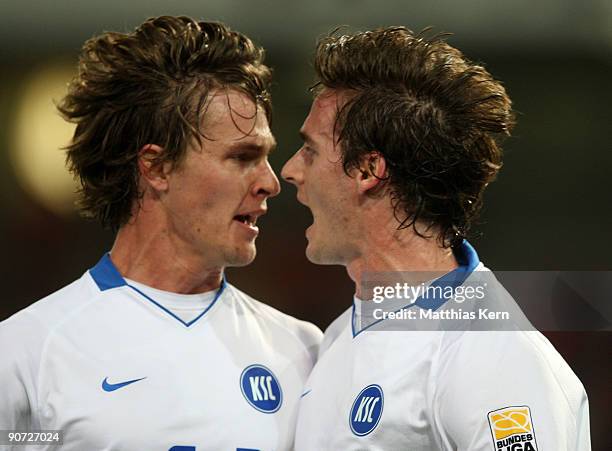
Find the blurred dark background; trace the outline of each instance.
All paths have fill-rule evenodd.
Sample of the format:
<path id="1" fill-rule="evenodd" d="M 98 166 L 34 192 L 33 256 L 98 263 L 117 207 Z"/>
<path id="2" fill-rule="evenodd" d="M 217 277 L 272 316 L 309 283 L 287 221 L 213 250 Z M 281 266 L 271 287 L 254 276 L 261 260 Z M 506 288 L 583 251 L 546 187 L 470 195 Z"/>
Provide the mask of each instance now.
<path id="1" fill-rule="evenodd" d="M 612 102 L 612 3 L 607 0 L 482 1 L 338 1 L 312 0 L 307 2 L 212 0 L 166 2 L 153 0 L 89 2 L 65 1 L 4 0 L 0 6 L 0 149 L 0 241 L 5 256 L 0 262 L 0 272 L 5 293 L 0 305 L 0 320 L 77 278 L 111 247 L 113 235 L 77 217 L 72 207 L 72 186 L 59 149 L 71 136 L 53 109 L 52 99 L 59 99 L 75 65 L 82 41 L 105 30 L 129 31 L 148 17 L 163 14 L 183 14 L 208 20 L 222 20 L 265 46 L 275 72 L 273 129 L 280 147 L 271 159 L 276 172 L 300 144 L 297 132 L 310 106 L 308 88 L 313 80 L 311 58 L 316 38 L 338 25 L 347 24 L 352 30 L 402 24 L 417 31 L 431 24 L 435 30 L 455 33 L 448 40 L 473 60 L 480 61 L 505 84 L 519 114 L 515 136 L 506 143 L 505 165 L 499 178 L 488 190 L 481 222 L 470 239 L 489 268 L 501 270 L 612 270 L 610 235 L 612 228 L 612 146 L 610 106 Z M 284 185 L 282 194 L 270 202 L 270 213 L 262 219 L 257 260 L 249 267 L 227 271 L 229 280 L 255 297 L 293 315 L 313 322 L 323 329 L 352 302 L 352 286 L 343 268 L 314 266 L 304 258 L 304 230 L 311 220 L 308 210 L 296 203 L 294 188 Z M 602 331 L 546 332 L 584 384 L 590 397 L 593 450 L 612 449 L 608 408 L 612 401 L 610 378 L 612 366 L 611 333 Z"/>

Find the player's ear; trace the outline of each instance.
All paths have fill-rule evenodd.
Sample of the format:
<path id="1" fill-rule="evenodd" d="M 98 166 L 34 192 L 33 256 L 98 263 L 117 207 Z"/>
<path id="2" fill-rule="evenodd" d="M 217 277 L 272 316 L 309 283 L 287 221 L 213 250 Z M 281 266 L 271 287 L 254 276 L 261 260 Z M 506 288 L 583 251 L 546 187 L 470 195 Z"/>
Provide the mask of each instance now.
<path id="1" fill-rule="evenodd" d="M 388 177 L 386 160 L 380 152 L 374 150 L 367 153 L 361 157 L 358 169 L 356 174 L 356 178 L 358 186 L 358 190 L 360 194 L 373 193 L 383 186 Z"/>
<path id="2" fill-rule="evenodd" d="M 170 172 L 171 166 L 169 162 L 161 162 L 160 157 L 164 150 L 162 147 L 154 144 L 145 144 L 140 150 L 138 154 L 138 164 L 141 181 L 148 185 L 156 191 L 166 191 L 168 188 L 168 175 Z"/>

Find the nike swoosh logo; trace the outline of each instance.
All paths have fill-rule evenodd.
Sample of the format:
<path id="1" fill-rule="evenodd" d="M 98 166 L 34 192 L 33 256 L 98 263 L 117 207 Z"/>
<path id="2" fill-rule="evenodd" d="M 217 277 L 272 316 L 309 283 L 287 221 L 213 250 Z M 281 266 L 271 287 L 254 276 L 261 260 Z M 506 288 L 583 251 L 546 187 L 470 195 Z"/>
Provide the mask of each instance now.
<path id="1" fill-rule="evenodd" d="M 107 392 L 111 392 L 126 386 L 142 380 L 147 378 L 145 377 L 141 378 L 122 382 L 113 384 L 108 382 L 107 377 L 103 380 L 102 385 L 102 389 Z"/>

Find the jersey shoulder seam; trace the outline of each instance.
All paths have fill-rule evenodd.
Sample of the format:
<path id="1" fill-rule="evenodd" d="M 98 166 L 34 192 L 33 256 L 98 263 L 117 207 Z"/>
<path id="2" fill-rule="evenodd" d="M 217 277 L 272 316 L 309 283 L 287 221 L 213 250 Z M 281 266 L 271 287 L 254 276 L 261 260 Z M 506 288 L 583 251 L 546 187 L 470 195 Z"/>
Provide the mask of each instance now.
<path id="1" fill-rule="evenodd" d="M 275 308 L 252 297 L 236 287 L 228 283 L 228 287 L 230 287 L 235 298 L 242 297 L 246 298 L 247 301 L 255 303 L 258 307 L 268 311 L 273 319 L 276 325 L 281 328 L 297 342 L 301 351 L 309 357 L 308 346 L 300 338 L 292 328 L 285 324 L 286 319 L 287 320 L 295 322 L 296 326 L 309 325 L 315 326 L 308 322 L 291 316 Z"/>
<path id="2" fill-rule="evenodd" d="M 542 351 L 538 345 L 528 333 L 524 333 L 526 338 L 532 345 L 537 351 L 541 358 L 545 363 L 547 367 L 553 376 L 559 388 L 563 394 L 564 399 L 568 407 L 574 421 L 575 423 L 577 420 L 575 413 L 569 400 L 569 398 L 565 390 L 564 386 L 559 380 L 557 376 L 557 372 L 552 368 L 550 363 L 543 351 Z M 563 363 L 568 364 L 563 359 Z M 538 331 L 537 333 L 542 334 Z"/>
<path id="3" fill-rule="evenodd" d="M 446 331 L 441 332 L 437 341 L 437 347 L 429 370 L 427 386 L 429 392 L 429 387 L 433 387 L 428 400 L 428 408 L 426 409 L 426 413 L 429 417 L 430 422 L 433 427 L 434 420 L 433 403 L 437 393 L 438 384 L 434 382 L 434 377 L 438 374 L 439 368 L 440 354 L 441 354 Z M 439 427 L 436 427 L 434 432 L 438 441 L 438 445 L 442 445 L 443 441 Z M 457 340 L 452 343 L 450 347 L 451 347 L 460 340 Z"/>
<path id="4" fill-rule="evenodd" d="M 42 417 L 40 410 L 40 388 L 42 376 L 41 369 L 45 354 L 49 345 L 51 338 L 55 336 L 57 331 L 60 327 L 80 313 L 101 297 L 102 292 L 94 293 L 89 297 L 81 302 L 84 304 L 71 311 L 66 317 L 56 323 L 51 327 L 47 328 L 47 331 L 41 347 L 37 371 L 36 386 L 36 412 L 40 420 Z M 29 314 L 36 317 L 37 322 L 41 323 L 37 315 L 30 311 Z"/>

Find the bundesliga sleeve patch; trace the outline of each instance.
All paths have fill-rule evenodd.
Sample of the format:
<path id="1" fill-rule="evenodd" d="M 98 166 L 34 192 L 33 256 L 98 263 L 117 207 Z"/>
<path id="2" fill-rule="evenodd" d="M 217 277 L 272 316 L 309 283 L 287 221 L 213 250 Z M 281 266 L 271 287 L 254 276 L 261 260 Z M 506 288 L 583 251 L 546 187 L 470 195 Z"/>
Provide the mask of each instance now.
<path id="1" fill-rule="evenodd" d="M 488 420 L 492 435 L 495 451 L 538 451 L 530 410 L 528 406 L 512 406 L 496 410 L 488 413 Z"/>

